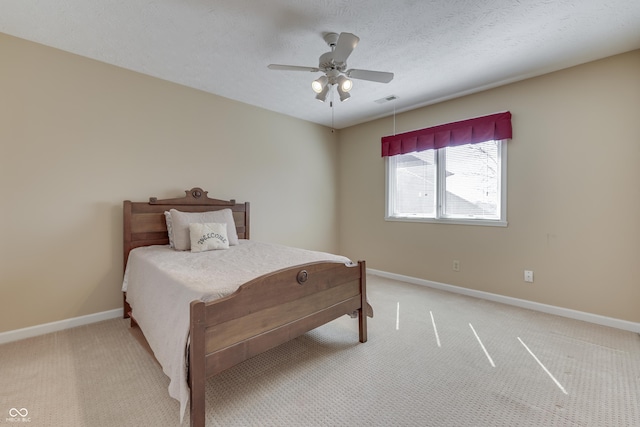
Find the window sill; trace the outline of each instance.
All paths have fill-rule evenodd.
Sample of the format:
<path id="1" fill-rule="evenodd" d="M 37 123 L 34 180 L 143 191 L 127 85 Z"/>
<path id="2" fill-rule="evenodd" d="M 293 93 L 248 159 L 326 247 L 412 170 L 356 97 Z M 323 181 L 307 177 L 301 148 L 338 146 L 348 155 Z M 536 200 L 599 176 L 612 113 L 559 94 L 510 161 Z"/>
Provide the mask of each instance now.
<path id="1" fill-rule="evenodd" d="M 417 217 L 396 217 L 386 216 L 384 221 L 399 222 L 433 223 L 439 224 L 462 225 L 488 226 L 499 227 L 508 227 L 508 222 L 504 220 L 467 219 L 459 219 L 441 218 L 441 219 Z"/>

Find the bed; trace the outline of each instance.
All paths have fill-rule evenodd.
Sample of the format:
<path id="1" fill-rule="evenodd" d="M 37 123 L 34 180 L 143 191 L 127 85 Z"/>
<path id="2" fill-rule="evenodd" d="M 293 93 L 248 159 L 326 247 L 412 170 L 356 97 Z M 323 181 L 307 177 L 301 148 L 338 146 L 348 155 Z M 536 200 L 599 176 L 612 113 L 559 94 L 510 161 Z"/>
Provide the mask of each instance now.
<path id="1" fill-rule="evenodd" d="M 153 197 L 146 202 L 123 201 L 123 246 L 125 273 L 123 284 L 123 303 L 124 317 L 130 317 L 132 327 L 139 327 L 155 356 L 171 380 L 170 395 L 174 384 L 183 415 L 188 400 L 191 426 L 205 426 L 205 383 L 206 379 L 258 354 L 277 346 L 344 315 L 350 315 L 357 318 L 359 342 L 367 342 L 367 316 L 374 315 L 366 297 L 366 273 L 364 261 L 353 262 L 337 255 L 288 248 L 250 240 L 250 204 L 210 198 L 202 188 L 191 188 L 181 198 L 159 200 Z M 205 251 L 191 255 L 189 251 L 180 252 L 170 248 L 166 211 L 184 213 L 228 214 L 237 234 L 237 244 L 224 251 Z M 232 273 L 239 284 L 231 284 L 219 292 L 202 293 L 198 286 L 179 293 L 175 290 L 194 275 L 192 260 L 198 264 L 222 266 Z M 266 255 L 263 265 L 246 269 L 237 266 L 235 256 L 256 263 L 258 251 L 264 250 L 280 254 L 273 260 Z M 156 259 L 168 259 L 172 267 L 166 271 L 155 265 Z M 219 273 L 206 272 L 195 281 L 206 282 Z M 212 261 L 205 257 L 224 257 L 224 263 L 217 258 Z M 174 271 L 185 270 L 182 276 Z M 183 364 L 176 363 L 179 355 Z"/>

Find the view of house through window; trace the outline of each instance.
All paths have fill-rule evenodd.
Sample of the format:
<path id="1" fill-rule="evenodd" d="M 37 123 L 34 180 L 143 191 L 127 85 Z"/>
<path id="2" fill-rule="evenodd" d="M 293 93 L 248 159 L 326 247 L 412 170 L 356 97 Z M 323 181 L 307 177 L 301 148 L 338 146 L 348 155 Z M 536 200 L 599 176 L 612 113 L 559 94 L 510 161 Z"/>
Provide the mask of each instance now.
<path id="1" fill-rule="evenodd" d="M 487 141 L 487 142 L 442 148 L 438 150 L 428 150 L 387 157 L 387 219 L 428 220 L 436 220 L 446 222 L 465 222 L 495 225 L 505 225 L 504 210 L 505 202 L 503 176 L 505 143 L 501 141 Z"/>

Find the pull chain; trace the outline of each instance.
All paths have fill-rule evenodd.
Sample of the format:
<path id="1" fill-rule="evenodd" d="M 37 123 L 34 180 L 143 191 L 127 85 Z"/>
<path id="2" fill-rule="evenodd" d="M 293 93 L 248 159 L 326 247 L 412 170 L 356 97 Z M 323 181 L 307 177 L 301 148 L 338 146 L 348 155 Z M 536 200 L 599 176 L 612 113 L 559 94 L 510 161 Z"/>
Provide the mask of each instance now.
<path id="1" fill-rule="evenodd" d="M 335 132 L 334 123 L 334 111 L 333 100 L 334 94 L 333 96 L 333 91 L 331 91 L 330 107 L 331 111 L 331 133 L 333 133 Z"/>
<path id="2" fill-rule="evenodd" d="M 333 101 L 330 101 L 330 105 L 332 117 L 331 119 L 332 127 L 331 131 L 333 134 L 335 130 L 334 127 L 334 116 Z"/>

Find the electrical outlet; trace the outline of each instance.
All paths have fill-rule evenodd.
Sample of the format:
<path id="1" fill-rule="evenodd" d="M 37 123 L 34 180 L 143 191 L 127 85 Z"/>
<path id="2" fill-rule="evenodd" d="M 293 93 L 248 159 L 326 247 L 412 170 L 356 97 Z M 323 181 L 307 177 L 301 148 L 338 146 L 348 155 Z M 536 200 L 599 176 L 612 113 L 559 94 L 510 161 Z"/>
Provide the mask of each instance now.
<path id="1" fill-rule="evenodd" d="M 453 271 L 457 271 L 456 272 L 460 271 L 460 261 L 458 260 L 453 260 Z"/>
<path id="2" fill-rule="evenodd" d="M 532 283 L 534 281 L 533 276 L 533 271 L 529 270 L 525 270 L 524 273 L 524 281 Z"/>

